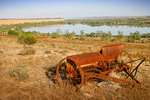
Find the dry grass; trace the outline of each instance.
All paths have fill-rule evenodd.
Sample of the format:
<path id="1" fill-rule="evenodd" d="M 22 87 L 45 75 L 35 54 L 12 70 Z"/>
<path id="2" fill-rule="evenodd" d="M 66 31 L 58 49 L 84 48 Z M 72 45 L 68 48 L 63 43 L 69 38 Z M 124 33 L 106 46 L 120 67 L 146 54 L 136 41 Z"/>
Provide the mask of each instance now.
<path id="1" fill-rule="evenodd" d="M 15 77 L 17 79 L 21 80 L 25 80 L 29 78 L 29 74 L 27 69 L 26 66 L 18 66 L 14 68 L 11 68 L 8 72 L 8 73 L 11 77 Z"/>
<path id="2" fill-rule="evenodd" d="M 24 48 L 24 49 L 19 52 L 18 55 L 26 55 L 35 54 L 36 52 L 36 51 L 33 47 L 29 46 L 25 47 Z"/>
<path id="3" fill-rule="evenodd" d="M 65 89 L 60 88 L 57 84 L 55 71 L 58 63 L 61 59 L 67 56 L 81 53 L 85 52 L 98 51 L 102 45 L 118 44 L 117 43 L 96 41 L 80 41 L 56 39 L 38 37 L 38 43 L 32 46 L 36 50 L 36 54 L 32 55 L 26 55 L 22 56 L 17 54 L 23 49 L 23 46 L 17 43 L 17 38 L 9 36 L 0 36 L 3 38 L 0 42 L 0 49 L 4 50 L 0 55 L 0 99 L 3 100 L 36 100 L 34 99 L 41 100 L 58 100 L 56 99 L 63 100 L 89 100 L 111 100 L 139 100 L 149 100 L 150 96 L 150 78 L 149 70 L 150 72 L 150 67 L 143 64 L 139 67 L 138 76 L 139 81 L 142 82 L 143 86 L 141 90 L 131 89 L 125 88 L 113 82 L 105 81 L 99 82 L 95 81 L 86 83 L 81 91 L 77 93 L 73 92 L 73 90 L 68 87 Z M 150 44 L 139 44 L 123 43 L 126 50 L 134 56 L 133 52 L 137 53 L 143 50 L 144 55 L 148 56 Z M 119 77 L 115 75 L 117 74 L 112 73 L 111 76 Z M 38 46 L 42 43 L 45 46 Z M 147 62 L 147 65 L 150 65 L 150 62 Z M 30 75 L 26 79 L 26 75 Z"/>
<path id="4" fill-rule="evenodd" d="M 64 21 L 64 19 L 4 19 L 6 20 L 1 19 L 0 22 L 0 26 L 6 24 L 8 25 L 13 24 L 24 23 L 28 23 L 41 22 L 55 21 Z"/>

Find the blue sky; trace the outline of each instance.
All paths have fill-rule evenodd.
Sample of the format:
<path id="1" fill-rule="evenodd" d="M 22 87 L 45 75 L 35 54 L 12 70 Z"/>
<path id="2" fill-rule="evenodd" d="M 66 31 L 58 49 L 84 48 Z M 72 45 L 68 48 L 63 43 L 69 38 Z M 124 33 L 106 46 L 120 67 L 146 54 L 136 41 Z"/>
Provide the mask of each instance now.
<path id="1" fill-rule="evenodd" d="M 91 17 L 110 16 L 145 16 L 150 15 L 150 0 L 1 0 L 0 3 L 0 18 L 59 18 L 78 18 Z"/>

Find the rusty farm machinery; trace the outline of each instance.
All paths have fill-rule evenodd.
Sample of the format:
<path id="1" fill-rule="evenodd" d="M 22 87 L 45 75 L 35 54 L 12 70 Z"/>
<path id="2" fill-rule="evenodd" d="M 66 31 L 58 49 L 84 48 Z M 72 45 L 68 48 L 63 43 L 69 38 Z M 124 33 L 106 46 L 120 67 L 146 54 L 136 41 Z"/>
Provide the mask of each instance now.
<path id="1" fill-rule="evenodd" d="M 145 58 L 141 58 L 134 60 L 132 60 L 130 55 L 124 50 L 124 46 L 121 44 L 117 45 L 104 46 L 97 52 L 87 53 L 69 56 L 61 60 L 58 65 L 56 71 L 58 84 L 62 87 L 64 88 L 65 86 L 69 84 L 75 87 L 77 89 L 74 91 L 80 91 L 84 83 L 88 82 L 89 81 L 98 80 L 96 79 L 112 81 L 119 83 L 123 86 L 127 87 L 131 86 L 137 88 L 141 88 L 141 84 L 136 78 L 136 76 L 138 68 L 141 64 L 141 63 L 145 61 Z M 107 75 L 113 71 L 117 73 L 121 73 L 124 72 L 123 78 L 118 78 Z M 133 68 L 133 62 L 141 60 L 140 62 L 137 66 Z"/>

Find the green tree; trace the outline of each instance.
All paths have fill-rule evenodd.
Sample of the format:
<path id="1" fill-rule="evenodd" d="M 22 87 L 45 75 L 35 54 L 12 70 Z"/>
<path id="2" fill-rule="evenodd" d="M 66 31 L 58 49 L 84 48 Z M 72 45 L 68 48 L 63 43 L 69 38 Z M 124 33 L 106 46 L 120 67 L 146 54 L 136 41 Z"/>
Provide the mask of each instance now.
<path id="1" fill-rule="evenodd" d="M 101 37 L 104 32 L 102 30 L 100 31 L 96 31 L 96 35 L 97 37 Z"/>
<path id="2" fill-rule="evenodd" d="M 84 35 L 84 30 L 82 30 L 80 31 L 81 35 Z"/>
<path id="3" fill-rule="evenodd" d="M 96 37 L 96 35 L 93 31 L 91 34 L 90 32 L 90 37 Z"/>
<path id="4" fill-rule="evenodd" d="M 146 33 L 148 34 L 142 34 L 141 37 L 144 38 L 150 38 L 150 33 Z"/>
<path id="5" fill-rule="evenodd" d="M 79 36 L 79 40 L 85 40 L 84 30 L 81 30 L 80 32 L 81 34 Z"/>
<path id="6" fill-rule="evenodd" d="M 57 34 L 61 34 L 62 33 L 61 29 L 57 29 L 56 32 Z"/>
<path id="7" fill-rule="evenodd" d="M 76 35 L 77 34 L 73 31 L 72 33 L 74 37 Z"/>
<path id="8" fill-rule="evenodd" d="M 141 39 L 141 35 L 140 35 L 139 31 L 135 31 L 137 32 L 131 33 L 129 35 L 130 37 L 136 40 L 140 40 Z"/>
<path id="9" fill-rule="evenodd" d="M 71 37 L 73 37 L 74 33 L 69 33 L 68 29 L 67 31 L 66 29 L 64 36 L 68 39 L 69 39 L 70 41 Z"/>
<path id="10" fill-rule="evenodd" d="M 112 36 L 111 32 L 110 31 L 107 33 L 103 33 L 101 37 L 103 40 L 110 40 Z"/>
<path id="11" fill-rule="evenodd" d="M 123 32 L 118 31 L 117 39 L 120 40 L 124 38 Z"/>

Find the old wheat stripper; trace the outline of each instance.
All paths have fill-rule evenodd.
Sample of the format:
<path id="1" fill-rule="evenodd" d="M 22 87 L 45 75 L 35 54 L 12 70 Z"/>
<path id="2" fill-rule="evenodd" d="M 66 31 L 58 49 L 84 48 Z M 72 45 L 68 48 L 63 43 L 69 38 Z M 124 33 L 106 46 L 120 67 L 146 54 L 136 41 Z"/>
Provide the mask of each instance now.
<path id="1" fill-rule="evenodd" d="M 135 78 L 137 71 L 138 68 L 143 61 L 145 61 L 145 58 L 141 58 L 133 61 L 131 58 L 131 57 L 124 49 L 123 45 L 113 45 L 109 46 L 104 46 L 97 52 L 88 53 L 76 55 L 69 56 L 66 58 L 61 60 L 58 65 L 56 71 L 58 84 L 62 87 L 64 87 L 69 84 L 70 84 L 76 88 L 76 91 L 78 91 L 82 88 L 83 84 L 89 81 L 97 80 L 98 79 L 112 81 L 116 82 L 126 87 L 130 86 L 134 86 L 136 88 L 140 88 L 141 86 L 139 81 Z M 123 78 L 116 78 L 108 75 L 108 74 L 113 71 L 121 74 Z M 133 69 L 133 65 L 131 64 L 135 61 L 137 61 L 140 60 L 142 61 Z"/>

